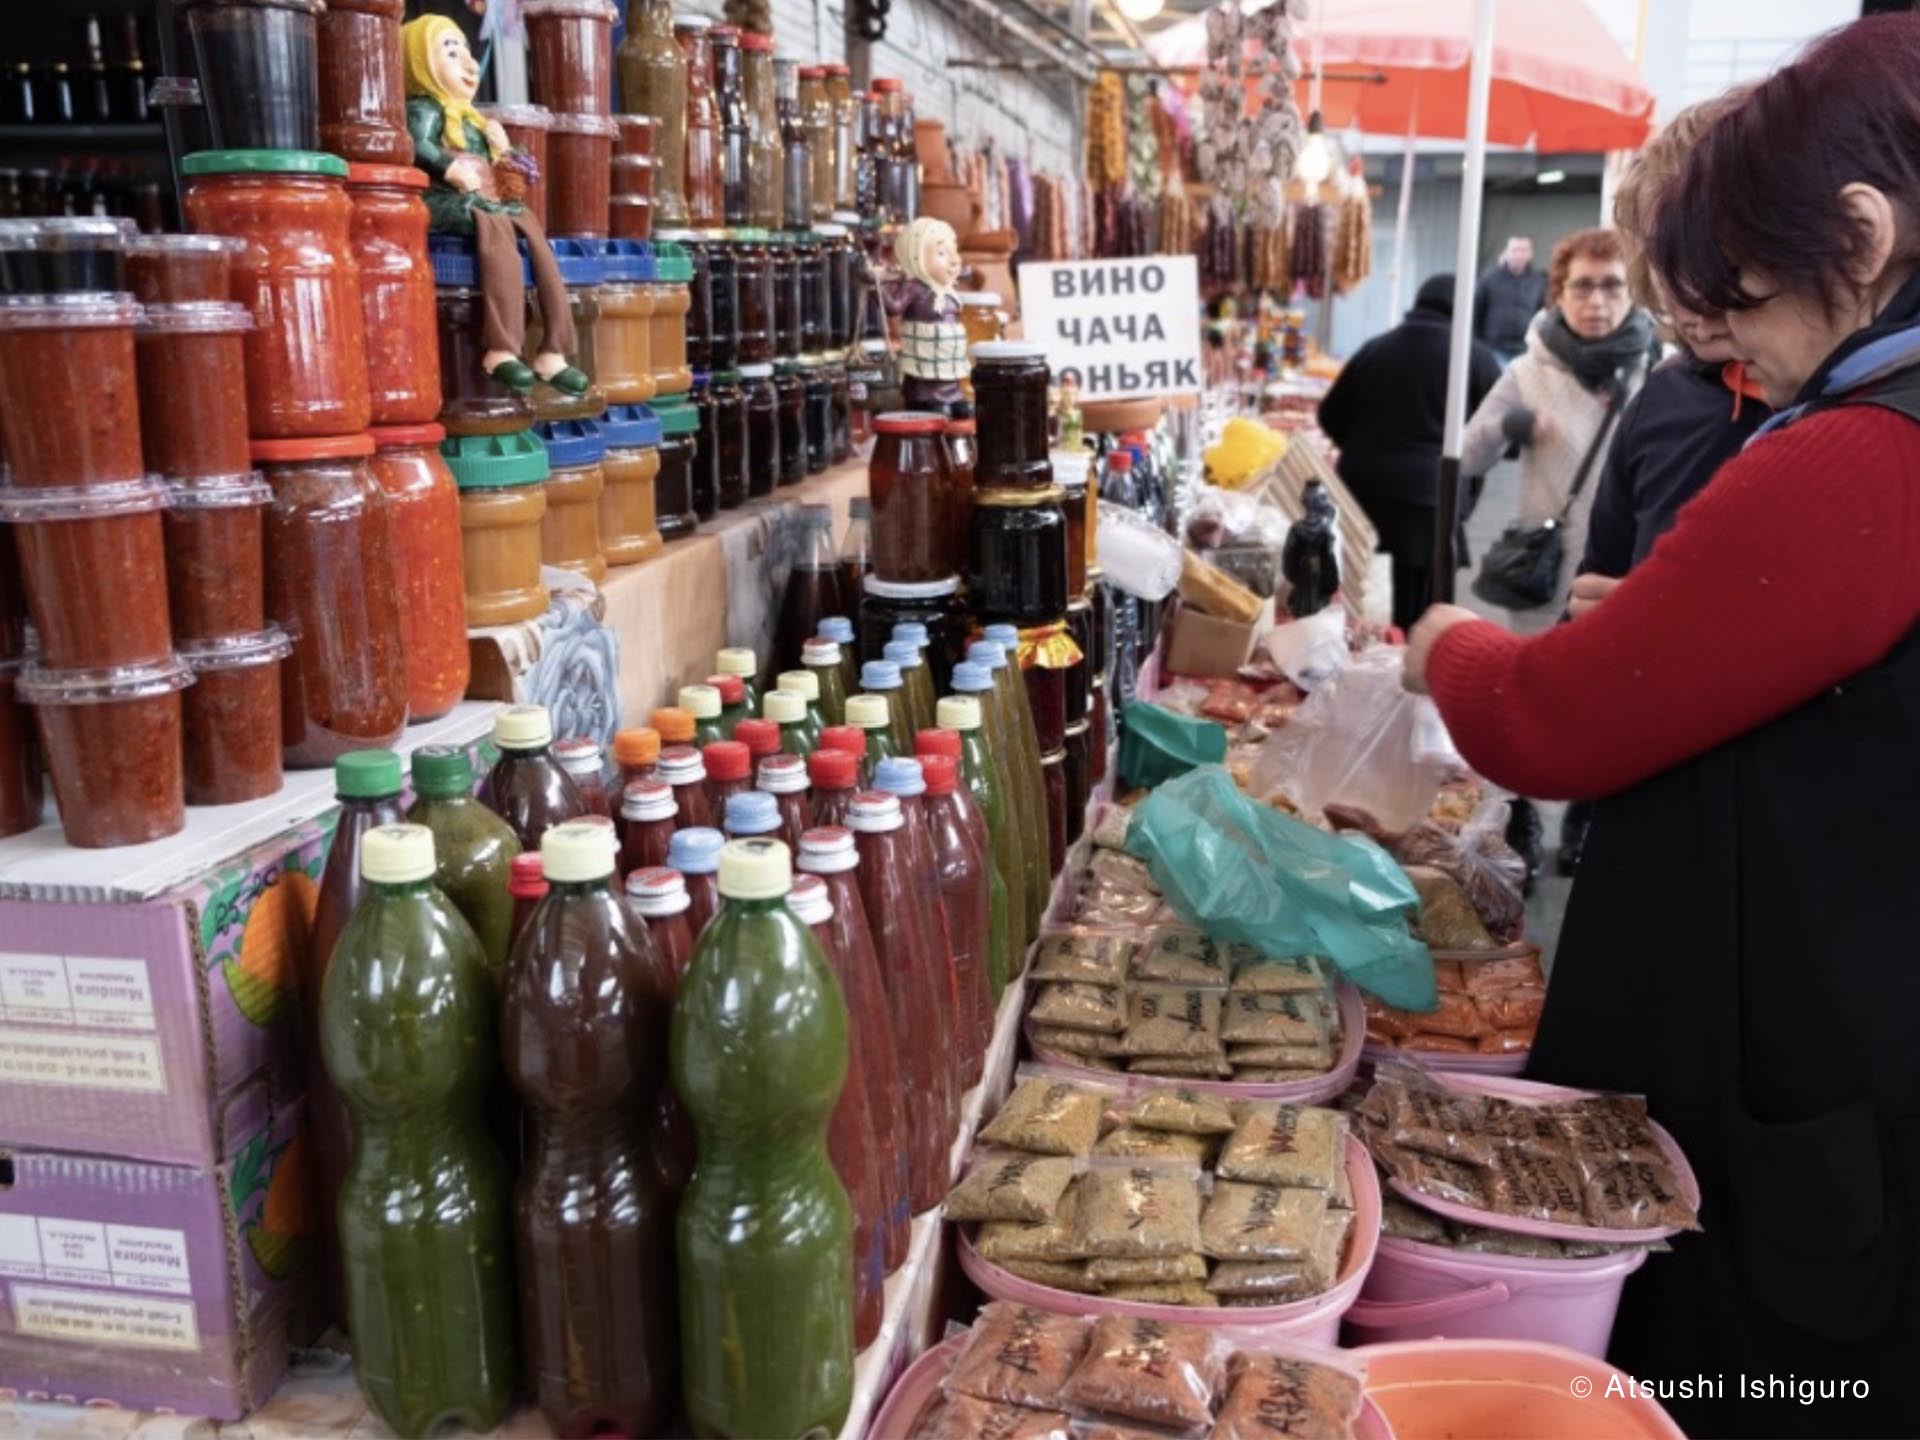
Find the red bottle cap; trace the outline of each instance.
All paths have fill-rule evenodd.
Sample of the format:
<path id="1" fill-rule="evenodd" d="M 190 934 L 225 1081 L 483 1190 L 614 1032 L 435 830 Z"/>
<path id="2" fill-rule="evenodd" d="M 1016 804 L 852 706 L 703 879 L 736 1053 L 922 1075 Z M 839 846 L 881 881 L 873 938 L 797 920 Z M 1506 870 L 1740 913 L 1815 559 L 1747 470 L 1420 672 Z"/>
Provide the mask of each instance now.
<path id="1" fill-rule="evenodd" d="M 713 780 L 728 781 L 747 779 L 752 772 L 752 757 L 746 744 L 736 739 L 712 742 L 706 746 L 703 753 L 708 777 Z"/>
<path id="2" fill-rule="evenodd" d="M 957 785 L 957 769 L 955 759 L 943 754 L 923 754 L 920 759 L 927 795 L 931 797 L 953 794 Z"/>
<path id="3" fill-rule="evenodd" d="M 841 751 L 864 761 L 866 754 L 866 737 L 864 731 L 854 725 L 828 726 L 821 732 L 820 749 Z"/>
<path id="4" fill-rule="evenodd" d="M 823 746 L 808 757 L 807 763 L 809 778 L 815 788 L 830 790 L 850 789 L 856 784 L 858 760 L 853 754 L 841 749 L 830 749 Z"/>
<path id="5" fill-rule="evenodd" d="M 719 690 L 723 705 L 734 705 L 744 703 L 744 681 L 739 675 L 717 675 L 708 677 L 706 683 Z"/>
<path id="6" fill-rule="evenodd" d="M 779 728 L 778 723 L 762 718 L 751 718 L 739 720 L 734 733 L 735 741 L 743 744 L 753 759 L 778 752 L 781 748 Z"/>
<path id="7" fill-rule="evenodd" d="M 523 853 L 513 857 L 510 863 L 509 891 L 515 898 L 536 899 L 545 895 L 549 889 L 545 880 L 542 858 L 538 853 Z"/>
<path id="8" fill-rule="evenodd" d="M 1106 464 L 1110 470 L 1130 471 L 1133 464 L 1133 456 L 1130 450 L 1120 449 L 1110 452 L 1106 459 Z"/>
<path id="9" fill-rule="evenodd" d="M 915 734 L 915 754 L 924 760 L 930 756 L 948 757 L 956 762 L 961 758 L 961 737 L 957 731 L 938 729 L 921 729 Z"/>

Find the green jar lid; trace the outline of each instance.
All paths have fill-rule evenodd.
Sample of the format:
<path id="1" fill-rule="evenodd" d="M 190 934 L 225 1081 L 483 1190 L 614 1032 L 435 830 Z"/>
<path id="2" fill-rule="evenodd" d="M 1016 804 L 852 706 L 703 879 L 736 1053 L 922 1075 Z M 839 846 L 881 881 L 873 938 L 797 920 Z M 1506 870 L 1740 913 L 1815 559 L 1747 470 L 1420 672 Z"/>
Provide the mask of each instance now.
<path id="1" fill-rule="evenodd" d="M 428 746 L 416 751 L 412 760 L 412 779 L 416 793 L 422 796 L 445 797 L 467 794 L 473 789 L 474 777 L 470 758 L 464 749 L 451 746 Z"/>
<path id="2" fill-rule="evenodd" d="M 660 423 L 663 435 L 670 436 L 689 435 L 696 432 L 698 425 L 698 413 L 683 397 L 656 398 L 651 407 Z"/>
<path id="3" fill-rule="evenodd" d="M 450 437 L 441 443 L 441 453 L 461 490 L 503 488 L 529 485 L 546 479 L 551 472 L 546 448 L 529 429 L 500 434 Z"/>
<path id="4" fill-rule="evenodd" d="M 345 179 L 348 174 L 348 163 L 338 156 L 313 151 L 266 149 L 235 149 L 196 152 L 185 157 L 181 163 L 182 173 L 189 176 L 247 173 L 279 173 L 329 176 Z"/>
<path id="5" fill-rule="evenodd" d="M 690 283 L 693 277 L 693 267 L 691 257 L 684 246 L 670 240 L 655 239 L 653 243 L 655 268 L 654 280 L 658 283 L 681 284 Z"/>
<path id="6" fill-rule="evenodd" d="M 401 763 L 398 755 L 387 749 L 354 750 L 341 756 L 334 762 L 336 794 L 343 799 L 371 799 L 397 795 L 401 789 Z"/>

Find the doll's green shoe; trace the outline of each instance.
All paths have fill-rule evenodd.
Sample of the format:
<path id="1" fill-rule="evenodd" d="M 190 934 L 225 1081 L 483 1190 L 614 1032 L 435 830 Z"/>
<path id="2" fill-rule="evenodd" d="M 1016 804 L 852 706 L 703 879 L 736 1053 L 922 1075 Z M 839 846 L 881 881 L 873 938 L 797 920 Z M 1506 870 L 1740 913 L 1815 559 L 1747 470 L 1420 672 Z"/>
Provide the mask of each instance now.
<path id="1" fill-rule="evenodd" d="M 558 371 L 545 382 L 555 389 L 571 396 L 580 396 L 585 394 L 591 385 L 591 380 L 587 373 L 575 366 L 569 365 Z"/>
<path id="2" fill-rule="evenodd" d="M 518 358 L 508 358 L 495 366 L 488 374 L 492 380 L 522 394 L 529 393 L 536 377 L 531 367 Z"/>

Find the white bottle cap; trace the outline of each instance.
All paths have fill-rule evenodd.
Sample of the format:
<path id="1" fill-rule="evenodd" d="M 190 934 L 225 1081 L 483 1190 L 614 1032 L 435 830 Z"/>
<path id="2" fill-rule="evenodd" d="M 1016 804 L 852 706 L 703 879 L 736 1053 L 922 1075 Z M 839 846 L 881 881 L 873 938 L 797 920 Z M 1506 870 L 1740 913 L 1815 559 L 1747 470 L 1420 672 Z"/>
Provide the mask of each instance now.
<path id="1" fill-rule="evenodd" d="M 578 820 L 552 826 L 542 835 L 540 851 L 545 878 L 551 883 L 584 883 L 608 878 L 614 872 L 616 844 L 613 831 L 606 826 Z"/>
<path id="2" fill-rule="evenodd" d="M 845 707 L 845 723 L 863 729 L 886 729 L 890 722 L 890 710 L 886 696 L 871 694 L 860 694 L 848 698 Z"/>
<path id="3" fill-rule="evenodd" d="M 791 885 L 791 865 L 788 849 L 782 841 L 761 837 L 729 840 L 721 852 L 718 869 L 718 890 L 724 898 L 748 900 L 780 898 L 788 893 Z"/>
<path id="4" fill-rule="evenodd" d="M 730 647 L 719 650 L 716 656 L 716 673 L 750 678 L 758 674 L 758 660 L 753 650 L 745 647 Z"/>
<path id="5" fill-rule="evenodd" d="M 818 678 L 812 671 L 803 669 L 779 673 L 777 680 L 778 689 L 793 692 L 809 703 L 817 703 L 820 699 Z"/>
<path id="6" fill-rule="evenodd" d="M 494 728 L 494 741 L 504 749 L 536 749 L 549 745 L 552 739 L 551 722 L 547 708 L 535 705 L 517 705 L 505 707 L 497 713 Z"/>
<path id="7" fill-rule="evenodd" d="M 939 700 L 936 709 L 936 719 L 938 728 L 965 732 L 979 729 L 981 724 L 981 708 L 977 700 L 967 696 L 948 696 Z"/>
<path id="8" fill-rule="evenodd" d="M 718 718 L 722 710 L 722 696 L 716 687 L 704 684 L 682 686 L 678 693 L 678 707 L 689 711 L 697 720 Z"/>
<path id="9" fill-rule="evenodd" d="M 763 718 L 783 725 L 804 721 L 807 713 L 807 706 L 804 697 L 793 690 L 782 688 L 769 691 L 763 698 Z"/>
<path id="10" fill-rule="evenodd" d="M 393 824 L 372 828 L 362 837 L 360 862 L 362 878 L 375 884 L 406 884 L 430 879 L 437 869 L 433 831 L 424 826 L 412 824 Z"/>

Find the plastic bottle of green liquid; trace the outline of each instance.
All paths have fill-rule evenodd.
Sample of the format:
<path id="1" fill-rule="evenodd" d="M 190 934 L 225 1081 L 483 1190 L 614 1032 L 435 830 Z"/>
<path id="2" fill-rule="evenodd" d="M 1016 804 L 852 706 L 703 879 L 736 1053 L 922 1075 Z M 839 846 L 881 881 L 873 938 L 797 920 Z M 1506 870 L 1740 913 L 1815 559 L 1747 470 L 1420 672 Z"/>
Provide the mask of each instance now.
<path id="1" fill-rule="evenodd" d="M 865 769 L 868 778 L 876 771 L 882 760 L 892 758 L 897 754 L 892 739 L 891 710 L 887 697 L 883 695 L 863 693 L 849 697 L 846 708 L 847 726 L 860 730 L 866 738 Z"/>
<path id="2" fill-rule="evenodd" d="M 993 666 L 997 693 L 1003 697 L 1003 704 L 1013 719 L 1013 729 L 1019 741 L 1018 761 L 1027 772 L 1036 799 L 1032 818 L 1044 842 L 1047 819 L 1043 780 L 1040 771 L 1038 738 L 1026 675 L 1019 659 L 1019 632 L 1014 625 L 999 623 L 985 627 L 984 642 L 1000 646 L 1004 667 Z"/>
<path id="3" fill-rule="evenodd" d="M 780 689 L 768 691 L 762 702 L 762 717 L 779 725 L 782 752 L 804 758 L 812 752 L 816 738 L 811 730 L 806 700 L 796 692 Z"/>
<path id="4" fill-rule="evenodd" d="M 955 666 L 951 679 L 953 694 L 970 696 L 978 702 L 990 760 L 997 772 L 1008 820 L 1018 834 L 1020 859 L 1024 868 L 1022 891 L 1025 907 L 1013 913 L 1024 922 L 1020 932 L 1020 955 L 1037 938 L 1039 921 L 1050 892 L 1049 856 L 1044 819 L 1044 792 L 1028 787 L 1010 739 L 991 670 L 978 663 L 964 662 Z"/>
<path id="5" fill-rule="evenodd" d="M 853 1376 L 853 1216 L 849 1199 L 830 1162 L 825 1135 L 847 1067 L 848 1020 L 845 1002 L 818 940 L 785 906 L 791 878 L 787 848 L 777 840 L 730 841 L 722 852 L 719 887 L 726 904 L 701 936 L 681 987 L 673 1020 L 670 1075 L 698 1134 L 698 1161 L 677 1217 L 684 1405 L 696 1435 L 742 1440 L 838 1433 L 850 1406 Z"/>
<path id="6" fill-rule="evenodd" d="M 736 739 L 735 730 L 740 721 L 752 717 L 745 698 L 746 686 L 740 676 L 716 674 L 707 678 L 707 683 L 720 692 L 722 704 L 721 715 L 721 727 L 725 738 Z"/>
<path id="7" fill-rule="evenodd" d="M 990 852 L 1006 896 L 1007 929 L 1005 963 L 1011 967 L 1006 978 L 1017 972 L 1016 958 L 1023 945 L 1027 866 L 1024 861 L 1018 827 L 1002 789 L 1003 777 L 993 758 L 990 738 L 983 724 L 980 704 L 974 695 L 949 695 L 938 702 L 937 715 L 940 730 L 957 733 L 961 743 L 961 775 L 986 825 Z"/>
<path id="8" fill-rule="evenodd" d="M 889 716 L 888 733 L 893 755 L 897 757 L 911 756 L 913 727 L 908 694 L 898 666 L 887 660 L 875 660 L 864 663 L 861 672 L 862 693 L 878 695 L 887 701 Z"/>
<path id="9" fill-rule="evenodd" d="M 615 850 L 607 827 L 577 822 L 548 829 L 541 857 L 550 893 L 516 946 L 502 1012 L 501 1051 L 508 1079 L 526 1107 L 530 1138 L 514 1201 L 522 1342 L 531 1397 L 560 1436 L 655 1434 L 674 1408 L 677 1378 L 673 1203 L 656 1179 L 648 1138 L 664 1082 L 674 983 L 642 919 L 630 913 L 615 890 Z"/>
<path id="10" fill-rule="evenodd" d="M 1051 892 L 1047 805 L 1025 682 L 1017 663 L 1017 650 L 1009 652 L 996 641 L 979 641 L 969 647 L 968 662 L 985 666 L 993 680 L 993 698 L 987 713 L 988 729 L 1004 747 L 1005 764 L 1020 801 L 1025 802 L 1023 818 L 1032 853 L 1041 857 L 1040 884 L 1029 879 L 1029 941 L 1036 938 L 1047 898 Z"/>
<path id="11" fill-rule="evenodd" d="M 930 668 L 926 664 L 921 650 L 909 641 L 889 641 L 883 650 L 883 659 L 900 669 L 907 702 L 908 720 L 913 732 L 934 727 L 936 701 Z"/>
<path id="12" fill-rule="evenodd" d="M 758 681 L 759 665 L 758 658 L 752 649 L 745 647 L 728 647 L 717 652 L 714 670 L 717 674 L 737 676 L 741 681 L 743 689 L 742 703 L 746 708 L 746 714 L 750 716 L 760 711 L 761 693 Z"/>
<path id="13" fill-rule="evenodd" d="M 808 641 L 802 648 L 802 665 L 814 675 L 819 693 L 819 708 L 823 721 L 823 728 L 844 724 L 844 710 L 847 694 L 841 648 L 837 642 L 822 637 Z"/>
<path id="14" fill-rule="evenodd" d="M 817 628 L 817 637 L 831 641 L 840 647 L 840 661 L 843 693 L 850 696 L 858 690 L 858 660 L 856 631 L 852 619 L 846 616 L 835 615 L 822 618 Z"/>
<path id="15" fill-rule="evenodd" d="M 703 749 L 707 745 L 719 740 L 730 738 L 723 720 L 723 702 L 720 690 L 710 684 L 682 686 L 678 693 L 677 705 L 691 714 L 694 720 L 693 746 Z"/>
<path id="16" fill-rule="evenodd" d="M 409 821 L 433 831 L 437 861 L 435 881 L 477 933 L 496 983 L 503 983 L 511 937 L 514 905 L 509 886 L 513 858 L 522 851 L 513 829 L 474 798 L 474 773 L 468 754 L 459 748 L 434 746 L 414 752 L 411 775 L 417 799 L 406 815 Z"/>
<path id="17" fill-rule="evenodd" d="M 436 861 L 432 832 L 419 825 L 384 825 L 366 833 L 360 852 L 368 893 L 340 938 L 321 997 L 321 1039 L 327 1069 L 352 1115 L 353 1155 L 340 1195 L 338 1215 L 357 1377 L 370 1406 L 397 1435 L 424 1436 L 454 1422 L 484 1433 L 506 1418 L 516 1379 L 510 1181 L 485 1122 L 482 1101 L 495 1066 L 495 991 L 475 932 L 433 883 Z"/>
<path id="18" fill-rule="evenodd" d="M 804 668 L 781 672 L 777 678 L 777 688 L 799 694 L 807 708 L 808 754 L 819 747 L 821 734 L 828 724 L 824 714 L 819 677 L 811 670 Z"/>

